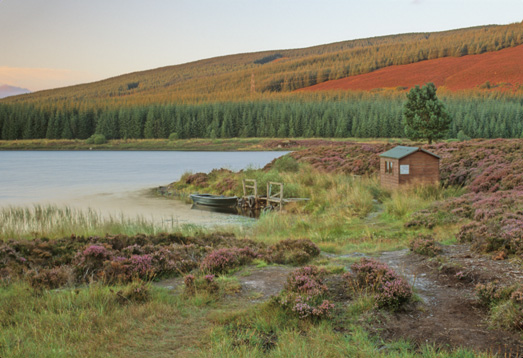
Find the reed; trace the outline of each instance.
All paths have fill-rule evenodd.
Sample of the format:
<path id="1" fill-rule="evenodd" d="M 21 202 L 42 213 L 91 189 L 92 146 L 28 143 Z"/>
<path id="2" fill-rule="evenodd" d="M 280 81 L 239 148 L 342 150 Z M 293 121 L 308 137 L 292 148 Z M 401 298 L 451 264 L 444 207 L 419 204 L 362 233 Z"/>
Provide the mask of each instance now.
<path id="1" fill-rule="evenodd" d="M 433 185 L 418 185 L 401 188 L 394 190 L 390 193 L 390 198 L 384 201 L 385 210 L 390 215 L 398 219 L 402 219 L 407 217 L 414 212 L 418 211 L 428 206 L 435 201 L 459 196 L 465 193 L 465 189 L 460 187 L 451 186 L 445 188 L 435 184 Z"/>
<path id="2" fill-rule="evenodd" d="M 189 230 L 193 228 L 179 225 L 174 218 L 160 222 L 140 216 L 134 217 L 127 217 L 122 214 L 118 215 L 105 215 L 90 208 L 83 210 L 67 207 L 36 205 L 32 207 L 8 207 L 0 210 L 0 240 L 43 237 L 63 237 L 73 234 L 81 236 L 102 236 L 108 234 L 120 234 L 133 235 L 138 233 L 153 234 L 164 231 L 180 231 Z"/>

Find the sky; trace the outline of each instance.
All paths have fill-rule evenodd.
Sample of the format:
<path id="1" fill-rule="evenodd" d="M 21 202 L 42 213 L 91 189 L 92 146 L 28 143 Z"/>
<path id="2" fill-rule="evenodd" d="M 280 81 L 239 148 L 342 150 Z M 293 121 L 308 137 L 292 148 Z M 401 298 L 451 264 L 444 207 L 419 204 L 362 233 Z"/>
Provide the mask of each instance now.
<path id="1" fill-rule="evenodd" d="M 440 31 L 489 24 L 507 24 L 523 21 L 523 0 L 0 0 L 0 83 L 25 88 L 34 91 L 95 81 L 123 74 L 231 54 L 269 50 L 300 48 L 347 40 L 402 33 Z"/>

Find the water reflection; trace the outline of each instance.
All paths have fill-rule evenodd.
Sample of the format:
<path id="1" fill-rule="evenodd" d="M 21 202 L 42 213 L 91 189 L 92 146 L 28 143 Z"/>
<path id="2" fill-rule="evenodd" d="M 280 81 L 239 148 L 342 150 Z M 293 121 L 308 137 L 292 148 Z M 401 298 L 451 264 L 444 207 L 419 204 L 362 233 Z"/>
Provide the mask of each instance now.
<path id="1" fill-rule="evenodd" d="M 190 209 L 211 212 L 222 213 L 226 214 L 237 215 L 254 218 L 259 218 L 261 211 L 262 210 L 256 209 L 237 207 L 216 207 L 194 204 L 193 204 Z"/>

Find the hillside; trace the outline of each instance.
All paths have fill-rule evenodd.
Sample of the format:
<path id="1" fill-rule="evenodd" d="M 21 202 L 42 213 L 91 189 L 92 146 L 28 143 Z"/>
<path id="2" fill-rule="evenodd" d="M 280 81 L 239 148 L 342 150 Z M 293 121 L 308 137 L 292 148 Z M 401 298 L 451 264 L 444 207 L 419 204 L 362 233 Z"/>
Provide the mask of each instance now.
<path id="1" fill-rule="evenodd" d="M 519 46 L 498 51 L 460 57 L 448 57 L 424 61 L 406 65 L 390 66 L 370 73 L 329 81 L 302 89 L 300 91 L 342 90 L 372 90 L 378 88 L 393 88 L 402 87 L 406 89 L 432 81 L 439 88 L 445 88 L 451 91 L 456 91 L 468 89 L 489 89 L 493 88 L 516 91 L 523 89 L 523 46 Z"/>
<path id="2" fill-rule="evenodd" d="M 0 99 L 5 98 L 10 96 L 14 96 L 24 94 L 30 93 L 30 91 L 24 88 L 6 85 L 0 85 Z"/>
<path id="3" fill-rule="evenodd" d="M 124 75 L 93 83 L 52 90 L 38 92 L 22 98 L 12 98 L 0 102 L 47 103 L 51 102 L 79 105 L 79 101 L 85 101 L 90 106 L 98 107 L 160 103 L 197 103 L 211 101 L 223 101 L 266 98 L 273 92 L 289 92 L 320 83 L 368 73 L 383 68 L 448 57 L 458 57 L 495 51 L 523 44 L 523 22 L 509 25 L 490 25 L 442 32 L 401 34 L 341 42 L 301 49 L 271 51 L 231 55 Z"/>
<path id="4" fill-rule="evenodd" d="M 204 138 L 295 137 L 383 137 L 388 138 L 405 136 L 401 117 L 406 88 L 430 80 L 451 90 L 470 89 L 460 94 L 448 90 L 439 93 L 454 120 L 447 137 L 498 138 L 523 137 L 522 66 L 519 60 L 523 51 L 523 23 L 507 25 L 493 25 L 441 32 L 395 35 L 342 42 L 296 50 L 280 50 L 232 55 L 124 75 L 98 82 L 0 99 L 0 140 L 29 139 L 85 139 L 99 133 L 107 139 L 169 138 L 174 139 Z M 349 82 L 359 91 L 295 91 L 316 85 L 333 86 L 336 80 Z M 372 90 L 389 86 L 393 90 Z"/>

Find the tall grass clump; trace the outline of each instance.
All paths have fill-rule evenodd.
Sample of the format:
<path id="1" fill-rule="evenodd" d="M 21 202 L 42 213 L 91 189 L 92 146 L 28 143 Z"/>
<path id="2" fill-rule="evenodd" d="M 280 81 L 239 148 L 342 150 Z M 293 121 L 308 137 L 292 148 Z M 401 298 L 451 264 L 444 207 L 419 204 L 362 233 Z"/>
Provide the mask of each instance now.
<path id="1" fill-rule="evenodd" d="M 389 199 L 384 202 L 385 211 L 391 216 L 397 219 L 402 219 L 408 217 L 409 215 L 426 207 L 434 201 L 445 197 L 446 189 L 437 185 L 410 185 L 412 186 L 403 187 L 392 191 Z"/>
<path id="2" fill-rule="evenodd" d="M 152 234 L 177 228 L 175 221 L 159 223 L 140 216 L 133 218 L 122 215 L 118 216 L 106 215 L 91 209 L 81 210 L 68 207 L 46 206 L 36 205 L 32 207 L 8 207 L 0 210 L 0 240 L 42 237 L 61 237 L 73 234 L 87 236 L 97 235 L 102 236 L 108 233 L 114 233 L 132 235 L 139 233 Z"/>

